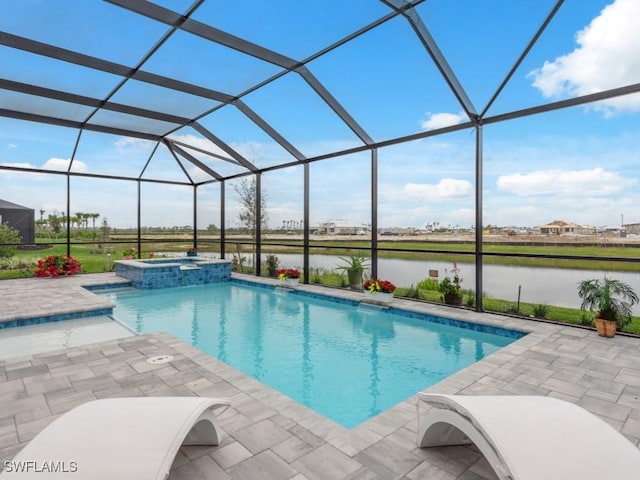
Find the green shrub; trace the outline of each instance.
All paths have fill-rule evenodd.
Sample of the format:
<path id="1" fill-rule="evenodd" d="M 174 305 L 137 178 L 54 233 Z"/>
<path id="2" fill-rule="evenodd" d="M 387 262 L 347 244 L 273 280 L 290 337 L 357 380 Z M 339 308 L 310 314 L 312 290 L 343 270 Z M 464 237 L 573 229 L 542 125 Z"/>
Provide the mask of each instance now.
<path id="1" fill-rule="evenodd" d="M 418 290 L 419 289 L 433 291 L 438 291 L 438 283 L 437 279 L 431 278 L 424 278 L 426 279 L 420 281 L 417 285 Z"/>
<path id="2" fill-rule="evenodd" d="M 409 298 L 420 299 L 420 296 L 419 289 L 415 287 L 412 283 L 411 286 L 405 289 L 399 289 L 402 293 L 399 295 L 405 297 Z"/>
<path id="3" fill-rule="evenodd" d="M 520 314 L 520 311 L 517 304 L 506 304 L 504 307 L 504 311 L 507 313 L 516 314 Z"/>
<path id="4" fill-rule="evenodd" d="M 476 302 L 476 300 L 475 292 L 469 289 L 464 291 L 465 296 L 465 300 L 464 302 L 465 306 L 470 307 L 474 307 Z"/>
<path id="5" fill-rule="evenodd" d="M 0 257 L 5 258 L 14 256 L 17 250 L 17 245 L 20 244 L 21 240 L 18 230 L 12 228 L 6 224 L 0 224 L 0 253 Z M 16 245 L 1 245 L 2 244 L 16 244 Z"/>
<path id="6" fill-rule="evenodd" d="M 584 311 L 580 313 L 579 323 L 580 325 L 589 326 L 593 326 L 594 324 L 594 319 L 592 314 Z"/>
<path id="7" fill-rule="evenodd" d="M 310 283 L 315 284 L 321 284 L 322 282 L 322 277 L 324 274 L 324 270 L 326 269 L 320 268 L 311 268 L 310 271 Z"/>
<path id="8" fill-rule="evenodd" d="M 536 318 L 540 318 L 544 319 L 548 313 L 549 311 L 549 306 L 544 304 L 538 304 L 533 307 L 533 314 Z"/>
<path id="9" fill-rule="evenodd" d="M 6 258 L 0 258 L 0 270 L 7 270 L 30 269 L 34 268 L 37 264 L 37 259 L 35 258 L 21 257 L 14 256 Z"/>

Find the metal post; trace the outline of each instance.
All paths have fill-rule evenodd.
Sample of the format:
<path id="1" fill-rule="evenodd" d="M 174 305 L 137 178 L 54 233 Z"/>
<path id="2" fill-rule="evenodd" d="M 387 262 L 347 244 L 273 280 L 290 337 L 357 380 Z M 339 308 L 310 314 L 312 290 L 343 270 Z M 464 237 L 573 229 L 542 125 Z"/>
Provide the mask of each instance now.
<path id="1" fill-rule="evenodd" d="M 193 247 L 197 250 L 198 243 L 197 228 L 197 185 L 194 185 L 193 188 Z"/>
<path id="2" fill-rule="evenodd" d="M 475 176 L 476 180 L 475 203 L 475 222 L 476 226 L 475 239 L 475 281 L 476 311 L 483 311 L 482 291 L 483 287 L 483 239 L 482 235 L 483 231 L 483 157 L 483 137 L 482 126 L 479 120 L 475 127 L 476 131 L 476 143 Z"/>
<path id="3" fill-rule="evenodd" d="M 303 211 L 303 268 L 304 272 L 303 283 L 309 283 L 309 273 L 310 237 L 310 213 L 309 209 L 310 205 L 310 170 L 309 163 L 304 163 L 304 174 Z"/>
<path id="4" fill-rule="evenodd" d="M 261 184 L 261 173 L 256 173 L 256 183 L 255 181 L 256 188 L 255 217 L 255 250 L 254 259 L 255 275 L 260 277 L 261 271 L 261 267 L 260 263 L 261 255 L 262 213 Z"/>
<path id="5" fill-rule="evenodd" d="M 141 258 L 141 200 L 141 182 L 139 178 L 136 185 L 138 186 L 137 193 L 137 240 L 138 258 Z"/>
<path id="6" fill-rule="evenodd" d="M 66 217 L 67 215 L 66 222 L 66 235 L 67 239 L 66 244 L 66 248 L 67 256 L 71 256 L 70 237 L 70 208 L 70 179 L 71 177 L 69 173 L 67 173 L 67 194 Z"/>
<path id="7" fill-rule="evenodd" d="M 224 180 L 220 182 L 220 237 L 220 258 L 223 259 L 225 258 L 225 231 L 226 233 L 225 226 L 225 182 Z"/>
<path id="8" fill-rule="evenodd" d="M 377 236 L 378 226 L 378 160 L 377 149 L 373 148 L 371 151 L 371 274 L 372 278 L 378 278 L 378 238 Z"/>

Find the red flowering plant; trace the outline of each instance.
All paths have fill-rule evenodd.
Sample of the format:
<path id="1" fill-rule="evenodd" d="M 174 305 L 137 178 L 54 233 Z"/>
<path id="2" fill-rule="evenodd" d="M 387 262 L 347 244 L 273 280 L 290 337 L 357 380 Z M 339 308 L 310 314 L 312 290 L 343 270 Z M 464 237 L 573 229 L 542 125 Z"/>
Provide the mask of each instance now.
<path id="1" fill-rule="evenodd" d="M 123 257 L 121 257 L 125 260 L 132 260 L 136 258 L 137 256 L 137 248 L 135 247 L 130 247 L 130 248 L 126 250 L 123 253 Z"/>
<path id="2" fill-rule="evenodd" d="M 389 281 L 385 280 L 375 279 L 367 279 L 363 284 L 363 288 L 373 294 L 380 292 L 381 293 L 393 293 L 397 287 Z"/>
<path id="3" fill-rule="evenodd" d="M 287 278 L 294 279 L 300 278 L 300 271 L 294 268 L 290 268 L 286 269 L 284 268 L 280 268 L 282 269 L 278 269 L 277 273 L 280 280 L 289 279 Z"/>
<path id="4" fill-rule="evenodd" d="M 35 276 L 40 277 L 55 277 L 63 275 L 73 275 L 82 271 L 82 265 L 77 260 L 70 256 L 64 255 L 51 255 L 43 259 L 39 259 L 37 265 L 35 272 Z"/>
<path id="5" fill-rule="evenodd" d="M 190 247 L 187 250 L 188 253 L 196 253 L 197 251 L 196 247 L 192 247 L 194 246 Z"/>

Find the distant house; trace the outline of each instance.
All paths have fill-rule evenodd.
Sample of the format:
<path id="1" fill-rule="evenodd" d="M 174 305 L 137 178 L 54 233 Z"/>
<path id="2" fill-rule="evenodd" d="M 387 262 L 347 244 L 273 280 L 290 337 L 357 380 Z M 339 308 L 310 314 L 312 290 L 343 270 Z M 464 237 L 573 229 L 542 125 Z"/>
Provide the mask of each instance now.
<path id="1" fill-rule="evenodd" d="M 35 210 L 33 209 L 16 204 L 0 199 L 0 223 L 5 224 L 18 231 L 20 235 L 22 244 L 35 244 Z"/>
<path id="2" fill-rule="evenodd" d="M 586 235 L 595 233 L 595 227 L 585 226 L 560 220 L 554 220 L 553 222 L 539 227 L 541 234 L 548 234 L 558 235 L 565 234 L 573 234 Z"/>
<path id="3" fill-rule="evenodd" d="M 640 223 L 630 223 L 624 225 L 624 228 L 628 234 L 640 234 Z"/>
<path id="4" fill-rule="evenodd" d="M 361 225 L 355 225 L 354 223 L 347 220 L 331 220 L 312 227 L 310 229 L 313 234 L 330 235 L 363 235 L 366 233 L 366 229 Z"/>

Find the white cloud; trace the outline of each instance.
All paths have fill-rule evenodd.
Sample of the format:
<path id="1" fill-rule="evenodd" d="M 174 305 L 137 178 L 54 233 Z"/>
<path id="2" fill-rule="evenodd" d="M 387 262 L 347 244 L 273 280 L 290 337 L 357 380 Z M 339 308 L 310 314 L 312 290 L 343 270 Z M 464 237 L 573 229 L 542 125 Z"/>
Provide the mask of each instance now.
<path id="1" fill-rule="evenodd" d="M 425 184 L 407 183 L 403 188 L 403 194 L 409 197 L 415 198 L 419 198 L 434 202 L 465 198 L 473 194 L 473 187 L 469 181 L 449 178 L 441 179 L 437 184 Z"/>
<path id="2" fill-rule="evenodd" d="M 43 164 L 42 169 L 49 170 L 62 171 L 66 171 L 69 166 L 70 159 L 63 159 L 52 157 Z M 73 172 L 87 172 L 86 164 L 83 162 L 78 160 L 74 160 L 72 168 Z"/>
<path id="3" fill-rule="evenodd" d="M 8 146 L 9 149 L 13 149 L 18 148 L 18 145 L 14 143 L 9 143 Z"/>
<path id="4" fill-rule="evenodd" d="M 553 194 L 576 197 L 583 197 L 604 196 L 619 193 L 627 186 L 635 184 L 637 180 L 625 178 L 616 173 L 606 171 L 601 167 L 583 170 L 540 170 L 523 174 L 519 173 L 500 176 L 497 181 L 498 189 L 520 196 L 545 195 Z"/>
<path id="5" fill-rule="evenodd" d="M 129 137 L 119 137 L 114 143 L 117 147 L 142 146 L 147 147 L 152 146 L 156 143 L 152 141 L 144 139 Z"/>
<path id="6" fill-rule="evenodd" d="M 432 130 L 445 127 L 459 124 L 469 120 L 465 113 L 461 112 L 457 114 L 449 113 L 443 112 L 445 113 L 427 113 L 427 119 L 420 123 L 423 130 Z"/>
<path id="7" fill-rule="evenodd" d="M 534 79 L 533 84 L 546 98 L 558 98 L 584 95 L 626 85 L 637 83 L 640 76 L 640 57 L 637 52 L 640 51 L 640 4 L 639 0 L 617 0 L 604 8 L 598 17 L 576 35 L 577 47 L 570 53 L 558 57 L 552 61 L 546 61 L 543 66 L 529 73 L 528 77 Z M 603 111 L 608 116 L 620 111 L 640 111 L 640 95 L 631 95 L 597 103 L 589 107 Z"/>

